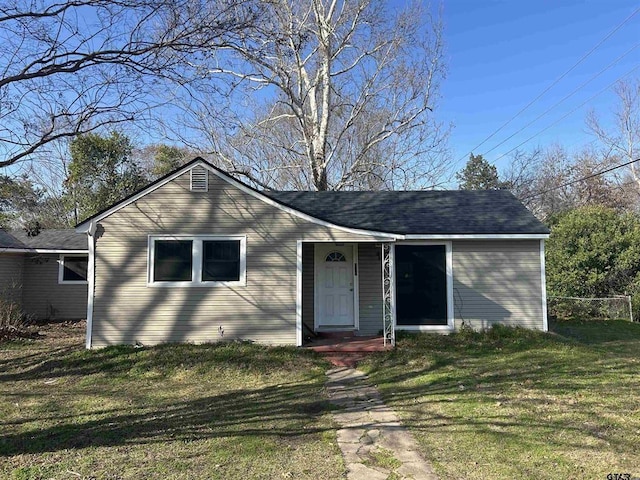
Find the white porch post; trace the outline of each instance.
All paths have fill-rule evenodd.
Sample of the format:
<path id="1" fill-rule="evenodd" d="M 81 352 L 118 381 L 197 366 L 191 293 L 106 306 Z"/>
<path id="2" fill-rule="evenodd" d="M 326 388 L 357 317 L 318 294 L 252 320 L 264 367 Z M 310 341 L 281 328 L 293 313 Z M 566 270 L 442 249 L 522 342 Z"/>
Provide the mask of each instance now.
<path id="1" fill-rule="evenodd" d="M 382 243 L 382 270 L 383 302 L 383 324 L 384 346 L 388 345 L 395 346 L 396 307 L 395 303 L 396 299 L 395 276 L 395 245 L 391 243 Z"/>

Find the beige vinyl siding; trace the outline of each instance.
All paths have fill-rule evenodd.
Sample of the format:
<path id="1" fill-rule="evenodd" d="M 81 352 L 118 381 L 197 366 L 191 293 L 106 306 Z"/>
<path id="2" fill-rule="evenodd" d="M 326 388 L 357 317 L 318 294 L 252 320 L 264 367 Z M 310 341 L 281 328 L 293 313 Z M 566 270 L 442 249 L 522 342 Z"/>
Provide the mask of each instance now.
<path id="1" fill-rule="evenodd" d="M 359 328 L 358 335 L 376 335 L 381 331 L 383 326 L 382 317 L 382 275 L 380 253 L 381 246 L 370 243 L 361 243 L 358 247 L 359 304 Z"/>
<path id="2" fill-rule="evenodd" d="M 24 257 L 22 254 L 2 253 L 0 256 L 0 299 L 10 301 L 22 305 L 21 289 L 23 284 L 23 271 Z"/>
<path id="3" fill-rule="evenodd" d="M 486 328 L 497 323 L 536 329 L 543 329 L 540 252 L 540 244 L 538 240 L 497 240 L 493 241 L 453 241 L 454 314 L 456 328 L 460 328 L 463 322 L 475 328 Z"/>
<path id="4" fill-rule="evenodd" d="M 58 255 L 50 255 L 36 254 L 27 256 L 24 265 L 23 290 L 23 303 L 26 313 L 33 315 L 39 319 L 81 319 L 86 318 L 87 310 L 87 296 L 88 286 L 84 284 L 58 284 L 59 268 Z"/>
<path id="5" fill-rule="evenodd" d="M 296 344 L 296 241 L 356 241 L 366 237 L 315 224 L 278 209 L 210 174 L 208 192 L 190 192 L 189 187 L 189 173 L 187 172 L 101 221 L 96 231 L 95 288 L 92 345 L 97 347 L 112 344 L 140 342 L 146 344 L 183 341 L 206 342 L 223 339 L 246 339 L 269 344 Z M 147 286 L 148 236 L 161 234 L 202 235 L 247 235 L 246 286 L 176 287 Z"/>
<path id="6" fill-rule="evenodd" d="M 315 287 L 314 283 L 315 279 L 314 270 L 315 272 L 314 257 L 314 244 L 310 243 L 303 243 L 303 249 L 302 253 L 303 261 L 302 287 L 303 291 L 302 296 L 302 300 L 303 322 L 306 328 L 302 331 L 305 338 L 309 333 L 314 331 L 314 297 Z"/>

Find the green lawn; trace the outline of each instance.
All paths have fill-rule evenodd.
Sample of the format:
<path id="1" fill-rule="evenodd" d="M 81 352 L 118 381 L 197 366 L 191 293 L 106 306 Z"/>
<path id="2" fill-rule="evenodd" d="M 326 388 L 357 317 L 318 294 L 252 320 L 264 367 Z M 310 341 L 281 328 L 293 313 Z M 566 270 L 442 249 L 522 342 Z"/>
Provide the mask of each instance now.
<path id="1" fill-rule="evenodd" d="M 551 334 L 502 328 L 483 333 L 464 332 L 448 336 L 426 335 L 407 336 L 399 340 L 396 351 L 375 355 L 361 365 L 381 390 L 388 404 L 398 411 L 417 438 L 426 457 L 432 461 L 441 478 L 479 479 L 556 478 L 605 479 L 609 473 L 627 473 L 640 478 L 640 324 L 620 321 L 600 322 L 572 322 L 553 323 Z"/>
<path id="2" fill-rule="evenodd" d="M 335 479 L 343 475 L 344 465 L 335 440 L 335 432 L 324 390 L 326 364 L 310 352 L 289 348 L 268 348 L 245 344 L 205 345 L 176 345 L 137 349 L 120 347 L 88 352 L 82 348 L 83 326 L 43 326 L 44 337 L 34 340 L 0 344 L 0 478 L 27 479 L 94 478 L 98 479 L 185 478 Z"/>
<path id="3" fill-rule="evenodd" d="M 289 348 L 268 348 L 245 344 L 205 345 L 173 345 L 138 349 L 119 347 L 87 352 L 82 347 L 83 325 L 42 326 L 43 338 L 0 344 L 0 478 L 27 479 L 251 478 L 294 479 L 336 479 L 344 476 L 344 465 L 335 441 L 335 432 L 323 386 L 326 364 L 310 352 Z M 582 478 L 605 479 L 608 473 L 629 473 L 640 478 L 640 325 L 627 322 L 571 322 L 553 324 L 552 334 L 502 328 L 483 333 L 464 332 L 448 336 L 424 335 L 402 337 L 395 351 L 373 355 L 361 365 L 380 388 L 388 403 L 400 413 L 443 479 Z"/>

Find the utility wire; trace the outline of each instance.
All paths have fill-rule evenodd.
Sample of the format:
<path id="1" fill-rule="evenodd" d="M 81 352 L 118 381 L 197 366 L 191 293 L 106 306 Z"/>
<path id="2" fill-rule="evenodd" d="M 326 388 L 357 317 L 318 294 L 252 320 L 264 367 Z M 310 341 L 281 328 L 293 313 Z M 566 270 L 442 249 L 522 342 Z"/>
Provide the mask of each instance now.
<path id="1" fill-rule="evenodd" d="M 595 98 L 611 88 L 619 81 L 623 78 L 629 75 L 639 68 L 640 68 L 640 63 L 633 68 L 598 92 L 558 119 L 557 120 L 528 138 L 513 148 L 502 154 L 491 163 L 494 164 L 501 159 L 543 133 L 556 125 L 587 104 Z"/>
<path id="2" fill-rule="evenodd" d="M 640 11 L 640 7 L 635 10 L 619 24 L 608 34 L 586 53 L 572 66 L 555 80 L 536 97 L 497 129 L 476 146 L 468 153 L 459 158 L 456 163 L 462 160 L 485 143 L 496 135 L 537 101 L 556 85 L 571 72 L 576 68 L 606 41 L 618 31 L 625 24 L 635 16 Z"/>
<path id="3" fill-rule="evenodd" d="M 594 173 L 562 184 L 536 193 L 522 198 L 524 200 L 537 197 L 546 193 L 575 184 L 604 174 L 640 161 L 640 158 L 626 162 L 625 163 L 608 168 L 599 172 Z"/>
<path id="4" fill-rule="evenodd" d="M 484 152 L 483 156 L 493 151 L 520 133 L 546 115 L 551 111 L 574 95 L 580 90 L 597 78 L 617 63 L 634 50 L 640 46 L 640 42 L 638 42 L 628 50 L 586 81 L 556 103 L 550 107 L 531 121 L 489 150 Z"/>

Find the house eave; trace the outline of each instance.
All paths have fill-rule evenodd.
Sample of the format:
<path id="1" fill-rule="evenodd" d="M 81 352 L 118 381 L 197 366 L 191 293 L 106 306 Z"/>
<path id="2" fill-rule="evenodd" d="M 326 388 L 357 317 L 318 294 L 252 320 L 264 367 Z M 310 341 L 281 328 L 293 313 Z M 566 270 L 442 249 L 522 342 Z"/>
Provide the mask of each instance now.
<path id="1" fill-rule="evenodd" d="M 549 234 L 531 233 L 514 233 L 510 234 L 407 234 L 402 236 L 404 240 L 537 240 L 549 238 Z"/>
<path id="2" fill-rule="evenodd" d="M 1 249 L 0 248 L 0 253 L 26 253 L 49 254 L 87 254 L 89 250 L 85 249 L 48 249 L 34 248 L 30 249 L 20 248 L 10 248 L 6 247 Z"/>

